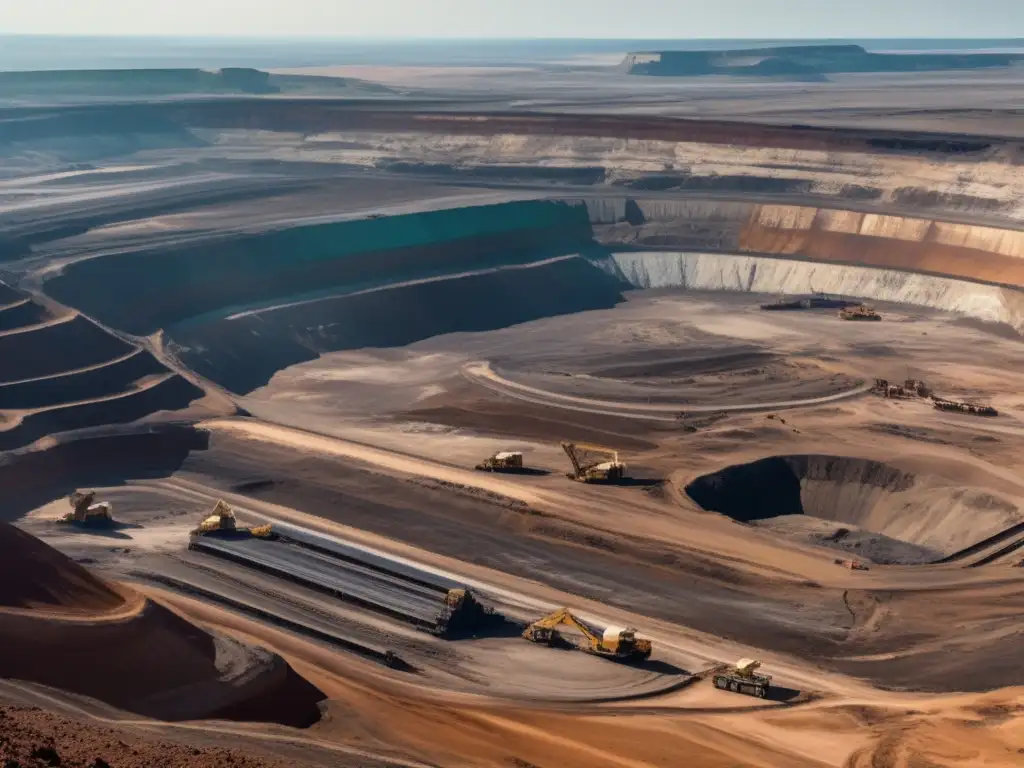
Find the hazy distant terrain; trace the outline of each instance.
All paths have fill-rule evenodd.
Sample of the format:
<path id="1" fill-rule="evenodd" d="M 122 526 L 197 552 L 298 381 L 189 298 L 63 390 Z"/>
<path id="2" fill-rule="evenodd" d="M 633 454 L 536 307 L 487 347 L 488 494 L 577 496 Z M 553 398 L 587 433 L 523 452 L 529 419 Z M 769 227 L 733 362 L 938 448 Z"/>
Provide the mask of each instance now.
<path id="1" fill-rule="evenodd" d="M 621 66 L 624 71 L 636 75 L 688 77 L 715 75 L 774 77 L 790 79 L 823 80 L 829 75 L 849 73 L 935 72 L 957 70 L 970 70 L 1009 67 L 1024 61 L 1024 53 L 956 51 L 936 52 L 903 51 L 888 53 L 871 52 L 861 45 L 802 45 L 726 50 L 667 50 L 628 54 Z"/>
<path id="2" fill-rule="evenodd" d="M 99 99 L 129 99 L 205 95 L 261 95 L 294 94 L 336 96 L 375 96 L 393 94 L 392 90 L 384 86 L 355 79 L 325 76 L 279 75 L 248 68 L 227 68 L 220 70 L 185 69 L 155 69 L 55 70 L 0 72 L 0 102 L 40 104 Z"/>

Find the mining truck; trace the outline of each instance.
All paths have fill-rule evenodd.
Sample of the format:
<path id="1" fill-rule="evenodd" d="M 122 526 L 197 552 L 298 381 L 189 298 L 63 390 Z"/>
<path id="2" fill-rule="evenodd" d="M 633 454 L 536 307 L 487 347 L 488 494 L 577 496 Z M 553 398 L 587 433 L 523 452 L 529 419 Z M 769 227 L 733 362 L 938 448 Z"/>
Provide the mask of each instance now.
<path id="1" fill-rule="evenodd" d="M 760 661 L 749 659 L 740 659 L 732 669 L 713 675 L 713 683 L 716 688 L 763 698 L 768 696 L 772 677 L 757 673 L 761 665 Z"/>
<path id="2" fill-rule="evenodd" d="M 479 471 L 504 472 L 513 472 L 522 471 L 523 467 L 523 454 L 520 452 L 498 452 L 493 455 L 476 466 L 475 469 Z"/>
<path id="3" fill-rule="evenodd" d="M 652 652 L 652 644 L 649 639 L 638 636 L 635 628 L 612 627 L 602 628 L 596 627 L 579 618 L 567 608 L 563 608 L 529 625 L 522 636 L 532 642 L 554 646 L 568 644 L 558 631 L 558 626 L 568 626 L 576 629 L 584 636 L 585 644 L 581 647 L 586 652 L 605 657 L 618 659 L 639 661 L 649 658 Z"/>
<path id="4" fill-rule="evenodd" d="M 562 442 L 561 446 L 567 455 L 573 467 L 573 472 L 567 473 L 567 477 L 580 482 L 591 483 L 607 483 L 621 481 L 625 475 L 625 464 L 619 461 L 618 454 L 615 450 L 590 444 Z"/>
<path id="5" fill-rule="evenodd" d="M 113 524 L 112 505 L 108 502 L 95 503 L 95 491 L 76 491 L 68 497 L 68 501 L 73 511 L 65 515 L 58 520 L 59 523 L 70 524 L 92 527 L 105 527 Z"/>
<path id="6" fill-rule="evenodd" d="M 883 318 L 874 309 L 864 304 L 860 304 L 851 308 L 844 308 L 838 313 L 840 318 L 844 320 L 855 321 L 879 321 Z"/>

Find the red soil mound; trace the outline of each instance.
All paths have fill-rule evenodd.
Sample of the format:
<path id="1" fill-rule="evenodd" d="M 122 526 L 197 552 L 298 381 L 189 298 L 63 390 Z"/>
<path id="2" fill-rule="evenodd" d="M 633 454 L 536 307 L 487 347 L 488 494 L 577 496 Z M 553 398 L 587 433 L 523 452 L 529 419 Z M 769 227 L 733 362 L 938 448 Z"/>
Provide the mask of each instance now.
<path id="1" fill-rule="evenodd" d="M 5 523 L 0 523 L 0 607 L 10 608 L 55 610 L 61 612 L 92 613 L 106 612 L 124 605 L 124 598 L 81 566 L 37 539 Z"/>
<path id="2" fill-rule="evenodd" d="M 0 523 L 0 606 L 35 609 L 21 612 L 0 611 L 0 678 L 29 681 L 90 697 L 127 711 L 164 720 L 184 720 L 206 718 L 275 722 L 296 727 L 306 727 L 319 720 L 318 704 L 325 696 L 275 654 L 204 630 L 166 608 L 124 588 L 123 596 L 46 544 L 6 524 Z"/>
<path id="3" fill-rule="evenodd" d="M 36 708 L 14 707 L 0 707 L 0 762 L 25 768 L 49 768 L 55 764 L 66 768 L 97 768 L 104 765 L 120 768 L 227 768 L 281 768 L 300 765 L 293 760 L 285 761 L 249 755 L 230 748 L 192 746 L 187 744 L 156 740 L 149 734 L 132 732 L 94 724 L 78 722 Z"/>

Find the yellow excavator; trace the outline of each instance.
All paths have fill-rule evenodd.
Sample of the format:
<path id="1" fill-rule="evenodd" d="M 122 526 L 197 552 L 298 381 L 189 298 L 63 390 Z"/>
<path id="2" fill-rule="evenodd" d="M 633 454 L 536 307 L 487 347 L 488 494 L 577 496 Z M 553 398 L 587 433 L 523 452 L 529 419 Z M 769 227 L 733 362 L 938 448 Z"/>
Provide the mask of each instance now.
<path id="1" fill-rule="evenodd" d="M 523 633 L 523 637 L 535 643 L 551 645 L 559 645 L 567 642 L 558 631 L 558 626 L 568 626 L 576 629 L 584 636 L 586 644 L 581 649 L 596 655 L 612 658 L 632 660 L 644 660 L 650 657 L 652 650 L 652 644 L 649 638 L 638 637 L 636 628 L 611 627 L 603 628 L 596 627 L 580 619 L 567 608 L 563 608 L 529 625 Z"/>
<path id="2" fill-rule="evenodd" d="M 272 528 L 270 524 L 244 529 L 239 529 L 233 508 L 222 500 L 218 500 L 211 514 L 203 519 L 197 528 L 192 531 L 192 535 L 197 536 L 220 532 L 246 534 L 258 537 L 265 538 L 270 535 Z"/>
<path id="3" fill-rule="evenodd" d="M 591 483 L 611 483 L 620 481 L 624 478 L 626 468 L 624 463 L 620 462 L 617 451 L 606 447 L 583 443 L 562 442 L 561 447 L 568 457 L 573 467 L 573 472 L 566 474 L 569 478 L 580 482 Z"/>
<path id="4" fill-rule="evenodd" d="M 73 510 L 59 519 L 59 523 L 79 525 L 90 527 L 103 527 L 113 525 L 112 506 L 109 502 L 94 503 L 96 494 L 94 491 L 76 491 L 68 497 L 68 501 Z"/>

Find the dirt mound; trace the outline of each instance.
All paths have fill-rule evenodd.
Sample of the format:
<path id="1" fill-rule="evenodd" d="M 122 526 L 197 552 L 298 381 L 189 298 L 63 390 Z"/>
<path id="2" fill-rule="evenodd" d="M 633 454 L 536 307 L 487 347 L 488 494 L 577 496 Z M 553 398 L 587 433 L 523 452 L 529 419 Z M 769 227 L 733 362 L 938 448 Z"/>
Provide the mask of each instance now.
<path id="1" fill-rule="evenodd" d="M 86 613 L 102 612 L 116 609 L 124 604 L 124 598 L 85 569 L 62 554 L 33 537 L 6 523 L 0 523 L 0 607 L 24 609 L 45 609 L 51 611 Z"/>
<path id="2" fill-rule="evenodd" d="M 282 768 L 286 765 L 298 765 L 292 760 L 285 762 L 246 754 L 237 750 L 214 747 L 197 747 L 182 743 L 155 740 L 145 733 L 131 732 L 104 725 L 76 721 L 33 707 L 2 706 L 0 710 L 0 727 L 4 735 L 0 742 L 0 760 L 12 768 L 50 768 L 56 764 L 65 768 L 102 768 L 107 765 L 122 768 L 229 768 Z"/>
<path id="3" fill-rule="evenodd" d="M 251 721 L 270 721 L 298 727 L 308 726 L 319 719 L 318 703 L 325 697 L 277 655 L 198 628 L 169 610 L 123 588 L 122 596 L 48 545 L 8 525 L 0 523 L 0 598 L 4 606 L 31 610 L 0 612 L 0 678 L 29 681 L 99 700 L 126 711 L 165 720 L 184 720 L 211 717 Z"/>
<path id="4" fill-rule="evenodd" d="M 877 562 L 928 562 L 938 560 L 1021 521 L 1024 517 L 1015 504 L 975 489 L 959 486 L 934 477 L 922 477 L 881 462 L 861 458 L 820 455 L 774 456 L 754 462 L 732 466 L 694 480 L 684 490 L 703 509 L 719 512 L 740 522 L 762 525 L 809 542 L 855 552 Z"/>

